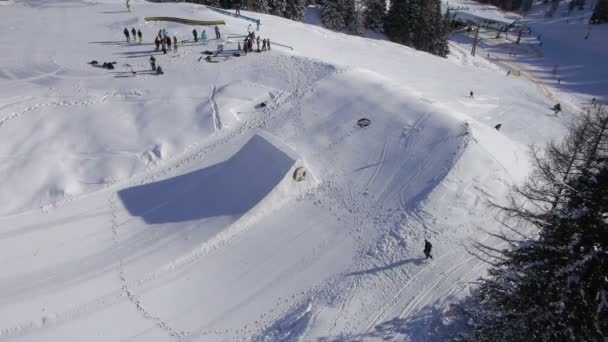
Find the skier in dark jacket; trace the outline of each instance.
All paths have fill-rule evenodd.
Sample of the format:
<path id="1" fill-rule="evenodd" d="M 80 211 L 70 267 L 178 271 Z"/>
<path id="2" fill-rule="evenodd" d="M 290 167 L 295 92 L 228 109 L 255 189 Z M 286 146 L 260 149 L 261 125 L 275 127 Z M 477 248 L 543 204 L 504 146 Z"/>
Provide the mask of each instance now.
<path id="1" fill-rule="evenodd" d="M 169 50 L 170 52 L 171 48 L 171 39 L 168 37 L 165 38 L 167 46 L 167 50 Z"/>
<path id="2" fill-rule="evenodd" d="M 267 40 L 267 48 L 269 52 L 271 49 L 271 45 L 270 40 L 269 38 L 265 39 Z"/>
<path id="3" fill-rule="evenodd" d="M 132 27 L 131 32 L 132 36 L 135 42 L 137 32 L 134 27 Z"/>
<path id="4" fill-rule="evenodd" d="M 140 43 L 144 42 L 143 41 L 143 36 L 141 31 L 139 30 L 138 29 L 137 33 L 139 40 Z"/>
<path id="5" fill-rule="evenodd" d="M 152 71 L 156 71 L 156 60 L 154 56 L 150 56 L 149 62 L 150 62 L 151 67 Z"/>
<path id="6" fill-rule="evenodd" d="M 429 241 L 425 239 L 424 241 L 425 241 L 424 249 L 424 253 L 427 259 L 433 259 L 432 254 L 431 256 L 432 245 Z"/>
<path id="7" fill-rule="evenodd" d="M 156 51 L 159 51 L 160 45 L 160 41 L 158 37 L 159 36 L 156 36 L 154 41 L 156 48 L 155 52 Z"/>
<path id="8" fill-rule="evenodd" d="M 125 27 L 123 31 L 124 34 L 126 38 L 127 42 L 130 42 L 129 32 L 127 28 Z"/>
<path id="9" fill-rule="evenodd" d="M 218 26 L 215 26 L 216 39 L 220 39 L 221 37 L 220 32 Z"/>
<path id="10" fill-rule="evenodd" d="M 196 29 L 193 29 L 192 33 L 194 37 L 195 42 L 198 42 L 198 33 Z"/>
<path id="11" fill-rule="evenodd" d="M 553 108 L 553 109 L 554 110 L 556 117 L 558 113 L 561 112 L 561 104 L 559 103 L 557 103 Z"/>

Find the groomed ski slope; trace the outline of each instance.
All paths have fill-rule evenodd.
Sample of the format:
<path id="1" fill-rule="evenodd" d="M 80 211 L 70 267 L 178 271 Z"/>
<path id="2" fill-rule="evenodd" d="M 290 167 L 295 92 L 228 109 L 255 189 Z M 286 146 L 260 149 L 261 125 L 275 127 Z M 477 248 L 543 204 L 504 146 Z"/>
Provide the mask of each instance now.
<path id="1" fill-rule="evenodd" d="M 527 146 L 560 137 L 572 112 L 557 118 L 549 115 L 553 101 L 529 78 L 505 78 L 502 68 L 483 62 L 440 59 L 390 42 L 354 37 L 271 16 L 248 13 L 262 19 L 261 36 L 294 47 L 293 51 L 273 45 L 272 51 L 210 63 L 200 58 L 205 49 L 214 50 L 220 41 L 226 50 L 236 48 L 234 40 L 210 40 L 208 47 L 188 42 L 166 55 L 155 52 L 151 39 L 163 27 L 180 40 L 191 39 L 191 25 L 143 21 L 147 15 L 226 21 L 220 28 L 224 37 L 244 34 L 251 23 L 209 11 L 201 5 L 131 1 L 133 12 L 126 12 L 123 1 L 30 1 L 2 3 L 0 7 L 0 45 L 11 47 L 0 58 L 0 171 L 3 181 L 0 193 L 0 341 L 205 341 L 422 340 L 436 338 L 437 319 L 450 303 L 468 293 L 472 281 L 484 274 L 485 265 L 465 252 L 465 245 L 474 238 L 493 243 L 479 228 L 496 229 L 495 213 L 487 209 L 487 199 L 500 201 L 510 186 L 525 179 L 529 167 Z M 142 29 L 144 44 L 125 44 L 123 27 Z M 154 54 L 166 73 L 158 77 L 147 72 L 149 55 Z M 423 238 L 433 241 L 433 261 L 422 259 Z M 117 61 L 115 70 L 94 69 L 87 61 Z M 298 166 L 308 169 L 306 181 L 296 183 L 291 175 Z M 360 129 L 355 122 L 364 117 L 371 119 L 371 126 Z M 493 128 L 498 122 L 504 125 L 499 133 Z"/>

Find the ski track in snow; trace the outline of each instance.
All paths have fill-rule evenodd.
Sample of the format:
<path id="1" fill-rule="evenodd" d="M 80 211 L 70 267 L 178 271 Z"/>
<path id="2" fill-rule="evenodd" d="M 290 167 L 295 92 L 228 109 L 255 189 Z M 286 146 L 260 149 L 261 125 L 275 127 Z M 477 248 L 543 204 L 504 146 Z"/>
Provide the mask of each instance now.
<path id="1" fill-rule="evenodd" d="M 222 128 L 222 123 L 217 103 L 215 99 L 216 91 L 216 85 L 213 85 L 211 93 L 209 99 L 211 106 L 212 116 L 214 124 L 214 127 L 215 131 L 220 131 Z"/>

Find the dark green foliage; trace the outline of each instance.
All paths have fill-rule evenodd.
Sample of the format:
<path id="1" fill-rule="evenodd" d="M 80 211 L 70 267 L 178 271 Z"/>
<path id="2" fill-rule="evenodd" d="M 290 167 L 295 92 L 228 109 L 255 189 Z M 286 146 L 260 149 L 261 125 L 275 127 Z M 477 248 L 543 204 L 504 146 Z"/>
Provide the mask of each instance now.
<path id="1" fill-rule="evenodd" d="M 497 250 L 487 245 L 477 244 L 478 254 L 493 260 L 488 279 L 484 279 L 470 303 L 459 306 L 456 312 L 469 323 L 468 330 L 459 334 L 456 339 L 466 341 L 605 341 L 608 337 L 608 218 L 608 110 L 595 108 L 582 116 L 562 144 L 550 143 L 542 154 L 534 150 L 535 169 L 527 184 L 516 189 L 508 206 L 499 206 L 508 219 L 504 223 L 515 236 L 495 235 L 511 247 L 505 250 Z M 533 237 L 523 234 L 525 224 L 536 229 L 537 235 Z"/>
<path id="2" fill-rule="evenodd" d="M 365 27 L 373 31 L 380 32 L 384 30 L 384 22 L 386 17 L 387 9 L 387 4 L 386 0 L 366 0 L 365 3 L 364 18 L 365 16 Z"/>
<path id="3" fill-rule="evenodd" d="M 385 31 L 391 40 L 408 46 L 440 56 L 445 57 L 449 52 L 448 47 L 449 23 L 441 12 L 441 4 L 439 0 L 394 0 L 392 3 L 385 22 Z"/>
<path id="4" fill-rule="evenodd" d="M 608 0 L 597 0 L 590 22 L 595 24 L 599 24 L 608 22 Z"/>

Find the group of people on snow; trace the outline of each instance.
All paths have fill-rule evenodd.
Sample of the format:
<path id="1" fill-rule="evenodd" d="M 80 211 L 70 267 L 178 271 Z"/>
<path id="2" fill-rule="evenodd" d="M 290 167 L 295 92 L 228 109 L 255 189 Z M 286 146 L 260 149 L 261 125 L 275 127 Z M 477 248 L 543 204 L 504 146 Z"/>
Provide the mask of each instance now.
<path id="1" fill-rule="evenodd" d="M 200 38 L 202 41 L 203 45 L 207 45 L 208 41 L 208 36 L 206 30 L 203 30 L 201 33 Z M 192 30 L 192 32 L 194 39 L 195 42 L 198 42 L 199 37 L 198 36 L 198 32 L 195 27 L 195 29 Z"/>
<path id="2" fill-rule="evenodd" d="M 143 40 L 143 36 L 141 31 L 139 30 L 135 30 L 134 26 L 129 33 L 129 31 L 125 26 L 123 32 L 126 38 L 127 43 L 130 43 L 131 39 L 131 35 L 134 43 L 135 42 L 139 41 L 141 44 Z"/>
<path id="3" fill-rule="evenodd" d="M 240 42 L 238 42 L 237 50 L 240 55 L 241 52 L 246 55 L 249 52 L 253 52 L 253 45 L 256 44 L 257 46 L 257 52 L 267 51 L 271 51 L 271 43 L 269 38 L 263 39 L 260 36 L 256 37 L 254 32 L 252 30 L 244 39 L 242 47 Z"/>
<path id="4" fill-rule="evenodd" d="M 171 49 L 172 41 L 173 41 L 173 47 L 175 52 L 177 52 L 178 48 L 178 41 L 176 36 L 173 37 L 173 40 L 168 36 L 165 30 L 163 33 L 162 29 L 156 37 L 154 42 L 156 47 L 155 51 L 159 52 L 159 48 L 164 54 L 168 53 L 166 52 Z"/>

